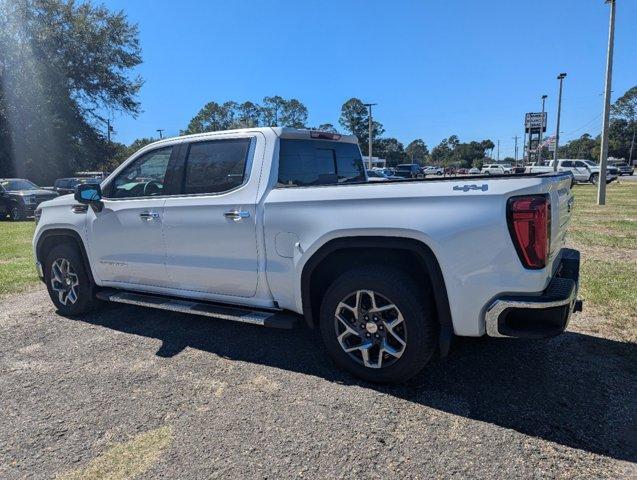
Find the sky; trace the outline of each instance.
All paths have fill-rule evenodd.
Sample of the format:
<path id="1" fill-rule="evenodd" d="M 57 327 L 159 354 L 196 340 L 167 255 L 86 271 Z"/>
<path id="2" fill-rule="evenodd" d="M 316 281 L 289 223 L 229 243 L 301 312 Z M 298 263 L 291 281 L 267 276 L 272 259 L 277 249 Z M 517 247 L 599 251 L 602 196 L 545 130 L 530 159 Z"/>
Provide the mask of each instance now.
<path id="1" fill-rule="evenodd" d="M 425 0 L 415 1 L 339 0 L 184 1 L 144 0 L 103 0 L 106 7 L 122 11 L 139 26 L 143 63 L 134 70 L 145 80 L 139 96 L 143 111 L 137 118 L 114 113 L 115 140 L 128 144 L 139 137 L 158 136 L 156 129 L 165 129 L 164 136 L 176 136 L 207 101 L 261 101 L 264 96 L 278 95 L 301 100 L 309 109 L 309 126 L 331 123 L 337 126 L 342 103 L 352 97 L 377 104 L 373 116 L 385 126 L 385 136 L 397 137 L 404 144 L 421 137 L 430 148 L 454 133 L 463 141 L 489 139 L 500 142 L 500 157 L 513 156 L 515 135 L 522 144 L 524 112 L 541 110 L 541 94 L 547 94 L 548 133 L 555 131 L 558 89 L 557 73 L 566 72 L 562 105 L 561 144 L 584 133 L 595 135 L 601 131 L 609 10 L 603 0 Z M 617 0 L 613 88 L 613 100 L 637 83 L 637 0 Z"/>

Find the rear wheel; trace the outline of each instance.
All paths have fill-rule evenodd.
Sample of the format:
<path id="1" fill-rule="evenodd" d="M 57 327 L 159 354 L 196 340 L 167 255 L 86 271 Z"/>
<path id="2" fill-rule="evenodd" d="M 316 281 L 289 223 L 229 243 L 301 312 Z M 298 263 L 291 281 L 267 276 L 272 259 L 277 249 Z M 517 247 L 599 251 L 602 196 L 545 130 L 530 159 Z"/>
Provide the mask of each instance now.
<path id="1" fill-rule="evenodd" d="M 329 288 L 324 297 L 321 307 L 320 321 L 321 333 L 330 356 L 338 366 L 367 381 L 382 383 L 400 383 L 417 374 L 429 360 L 435 351 L 438 327 L 431 302 L 408 274 L 395 269 L 381 266 L 372 266 L 349 271 L 340 276 Z"/>
<path id="2" fill-rule="evenodd" d="M 590 183 L 594 184 L 592 185 L 597 185 L 599 178 L 599 174 L 595 173 L 591 175 L 589 179 Z"/>
<path id="3" fill-rule="evenodd" d="M 70 244 L 60 244 L 52 248 L 45 259 L 44 272 L 46 285 L 51 299 L 61 314 L 71 316 L 81 315 L 91 310 L 99 303 L 94 294 L 94 285 L 91 281 L 78 248 Z"/>

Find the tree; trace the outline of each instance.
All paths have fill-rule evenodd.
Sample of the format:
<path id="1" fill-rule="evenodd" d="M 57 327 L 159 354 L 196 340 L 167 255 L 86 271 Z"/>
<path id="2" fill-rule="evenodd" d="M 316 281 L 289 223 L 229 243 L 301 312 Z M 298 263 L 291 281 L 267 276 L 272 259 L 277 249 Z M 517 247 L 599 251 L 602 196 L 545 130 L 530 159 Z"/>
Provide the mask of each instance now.
<path id="1" fill-rule="evenodd" d="M 192 118 L 183 134 L 190 134 L 207 132 L 211 131 L 226 130 L 234 127 L 237 115 L 237 103 L 232 101 L 221 104 L 212 101 L 208 103 Z"/>
<path id="2" fill-rule="evenodd" d="M 344 129 L 357 137 L 361 147 L 368 144 L 369 132 L 369 116 L 367 107 L 357 98 L 351 98 L 342 105 L 339 123 Z M 372 141 L 380 137 L 384 132 L 383 125 L 376 121 L 372 121 Z"/>
<path id="3" fill-rule="evenodd" d="M 141 110 L 136 96 L 142 84 L 140 77 L 130 78 L 129 71 L 141 62 L 137 26 L 129 24 L 123 12 L 114 13 L 102 6 L 95 6 L 88 2 L 77 3 L 70 0 L 0 0 L 0 175 L 24 176 L 40 183 L 48 183 L 77 169 L 92 168 L 103 162 L 112 148 L 103 136 L 103 112 L 109 110 L 135 115 Z"/>
<path id="4" fill-rule="evenodd" d="M 429 153 L 428 148 L 425 143 L 422 139 L 417 139 L 409 143 L 405 150 L 405 152 L 410 159 L 412 163 L 424 164 Z"/>
<path id="5" fill-rule="evenodd" d="M 407 155 L 404 150 L 403 144 L 394 138 L 382 138 L 375 141 L 373 145 L 373 153 L 380 158 L 384 158 L 389 166 L 394 166 L 401 163 L 406 163 L 408 159 Z"/>
<path id="6" fill-rule="evenodd" d="M 297 99 L 292 99 L 288 100 L 284 100 L 283 106 L 280 114 L 279 125 L 282 126 L 296 128 L 304 128 L 307 121 L 308 111 L 306 107 Z"/>
<path id="7" fill-rule="evenodd" d="M 637 131 L 637 86 L 635 86 L 626 91 L 614 104 L 612 108 L 613 116 L 618 119 L 627 121 L 629 124 L 629 128 L 632 129 L 631 141 L 628 154 L 625 158 L 628 158 L 631 165 L 634 157 L 635 142 L 635 138 Z"/>
<path id="8" fill-rule="evenodd" d="M 264 126 L 269 126 L 274 127 L 279 125 L 287 103 L 285 99 L 279 96 L 273 96 L 263 98 L 263 105 L 261 108 L 261 124 Z"/>
<path id="9" fill-rule="evenodd" d="M 261 108 L 260 106 L 249 101 L 239 104 L 237 108 L 236 120 L 236 124 L 237 128 L 247 128 L 256 127 L 260 125 L 261 112 Z"/>
<path id="10" fill-rule="evenodd" d="M 333 124 L 329 123 L 325 123 L 320 125 L 314 130 L 317 130 L 327 132 L 331 132 L 336 133 L 337 131 Z"/>

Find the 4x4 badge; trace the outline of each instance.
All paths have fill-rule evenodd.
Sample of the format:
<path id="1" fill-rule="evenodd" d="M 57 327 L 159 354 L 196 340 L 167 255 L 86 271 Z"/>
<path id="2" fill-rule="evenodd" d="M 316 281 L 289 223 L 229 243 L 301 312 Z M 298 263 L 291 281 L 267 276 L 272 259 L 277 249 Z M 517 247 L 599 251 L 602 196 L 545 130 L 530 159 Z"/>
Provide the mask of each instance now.
<path id="1" fill-rule="evenodd" d="M 475 184 L 467 184 L 461 186 L 457 185 L 453 187 L 453 190 L 467 192 L 471 190 L 480 190 L 484 192 L 488 190 L 488 184 L 477 185 Z"/>

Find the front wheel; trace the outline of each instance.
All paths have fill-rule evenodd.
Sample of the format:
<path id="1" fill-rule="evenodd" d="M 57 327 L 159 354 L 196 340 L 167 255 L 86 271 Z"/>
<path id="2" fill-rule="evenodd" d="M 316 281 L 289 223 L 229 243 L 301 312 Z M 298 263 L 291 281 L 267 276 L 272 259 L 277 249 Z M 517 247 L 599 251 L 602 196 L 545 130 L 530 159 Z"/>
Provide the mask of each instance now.
<path id="1" fill-rule="evenodd" d="M 94 308 L 100 302 L 95 298 L 94 286 L 89 277 L 82 257 L 77 247 L 69 244 L 61 244 L 52 248 L 45 259 L 44 272 L 46 285 L 51 299 L 60 313 L 69 316 L 76 316 L 86 313 Z"/>
<path id="2" fill-rule="evenodd" d="M 397 383 L 402 382 L 417 374 L 428 362 L 435 351 L 438 325 L 433 313 L 432 302 L 406 273 L 385 266 L 372 266 L 350 270 L 338 277 L 326 292 L 321 306 L 320 323 L 321 333 L 329 355 L 338 366 L 367 381 L 382 383 Z"/>
<path id="3" fill-rule="evenodd" d="M 26 218 L 26 216 L 23 210 L 19 206 L 15 206 L 11 208 L 10 213 L 10 219 L 13 221 L 18 221 L 22 220 Z"/>

